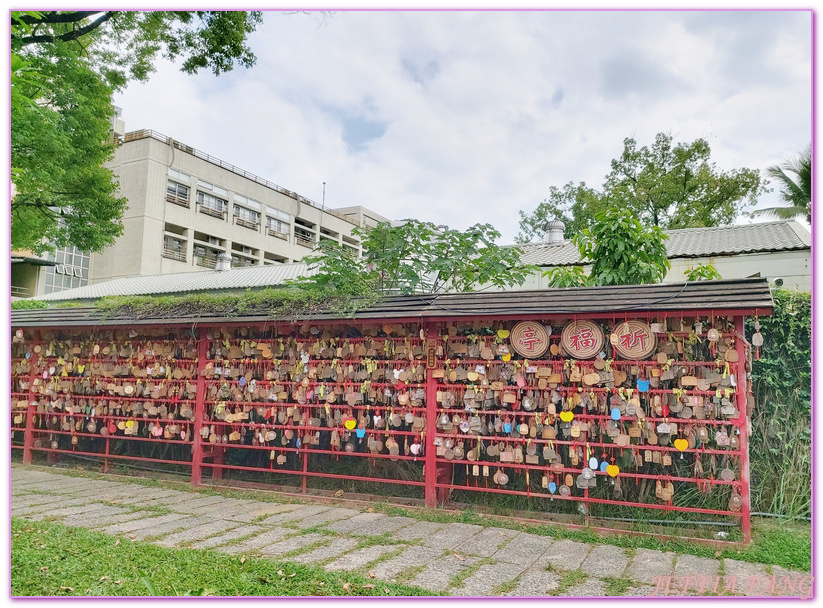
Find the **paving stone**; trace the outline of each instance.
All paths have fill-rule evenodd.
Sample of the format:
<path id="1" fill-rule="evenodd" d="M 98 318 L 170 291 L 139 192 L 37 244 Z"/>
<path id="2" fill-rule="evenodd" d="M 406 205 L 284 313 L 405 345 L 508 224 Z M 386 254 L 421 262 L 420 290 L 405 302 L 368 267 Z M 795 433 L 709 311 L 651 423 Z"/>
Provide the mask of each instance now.
<path id="1" fill-rule="evenodd" d="M 302 519 L 296 524 L 298 528 L 305 529 L 313 526 L 335 521 L 351 518 L 361 513 L 357 510 L 342 508 L 332 508 L 327 511 Z"/>
<path id="2" fill-rule="evenodd" d="M 770 576 L 765 565 L 752 563 L 729 559 L 724 559 L 724 579 L 721 583 L 721 595 L 723 592 L 723 588 L 730 589 L 735 589 L 738 594 L 749 596 L 754 596 L 761 595 L 763 590 L 770 586 Z"/>
<path id="3" fill-rule="evenodd" d="M 473 539 L 483 528 L 483 526 L 460 523 L 453 523 L 445 525 L 446 527 L 432 534 L 423 537 L 423 545 L 430 546 L 436 548 L 449 549 L 465 542 L 470 543 Z"/>
<path id="4" fill-rule="evenodd" d="M 423 521 L 419 521 L 413 525 L 400 529 L 392 535 L 399 540 L 413 541 L 418 539 L 427 538 L 439 530 L 445 527 L 447 524 Z"/>
<path id="5" fill-rule="evenodd" d="M 267 547 L 280 541 L 293 532 L 293 530 L 277 527 L 265 531 L 258 535 L 250 537 L 240 543 L 225 547 L 221 547 L 220 551 L 232 554 L 239 554 L 251 552 L 262 547 Z"/>
<path id="6" fill-rule="evenodd" d="M 399 550 L 403 546 L 393 545 L 374 545 L 354 551 L 348 553 L 344 556 L 332 562 L 326 566 L 326 570 L 352 571 L 364 567 L 369 563 L 388 553 Z"/>
<path id="7" fill-rule="evenodd" d="M 302 535 L 296 535 L 279 542 L 269 543 L 259 549 L 257 553 L 266 556 L 277 556 L 309 546 L 324 540 L 328 540 L 330 537 L 321 534 L 313 533 Z"/>
<path id="8" fill-rule="evenodd" d="M 790 571 L 776 565 L 772 567 L 772 581 L 769 582 L 767 594 L 776 596 L 809 597 L 812 591 L 811 585 L 813 581 L 811 573 L 807 572 Z"/>
<path id="9" fill-rule="evenodd" d="M 517 584 L 515 588 L 508 592 L 503 594 L 505 596 L 545 596 L 559 587 L 560 575 L 546 570 L 542 567 L 532 567 L 521 574 L 517 580 Z"/>
<path id="10" fill-rule="evenodd" d="M 139 495 L 119 498 L 110 502 L 116 502 L 119 504 L 133 504 L 144 503 L 149 500 L 174 497 L 183 493 L 174 490 L 170 490 L 162 488 L 151 488 L 152 492 Z"/>
<path id="11" fill-rule="evenodd" d="M 146 513 L 138 511 L 126 511 L 118 515 L 105 516 L 105 522 L 101 522 L 96 518 L 84 518 L 81 516 L 73 516 L 62 521 L 63 524 L 73 526 L 92 529 L 98 529 L 101 525 L 112 525 L 120 523 L 132 521 L 144 518 Z"/>
<path id="12" fill-rule="evenodd" d="M 672 580 L 668 585 L 669 588 L 678 590 L 678 594 L 691 593 L 702 593 L 707 590 L 713 590 L 718 581 L 720 561 L 716 559 L 698 557 L 686 554 L 679 554 L 674 568 Z M 649 583 L 665 588 L 666 584 L 663 580 L 657 581 L 653 579 Z M 722 588 L 723 583 L 721 579 L 718 587 Z"/>
<path id="13" fill-rule="evenodd" d="M 67 518 L 70 521 L 64 525 L 73 525 L 72 522 L 90 520 L 98 521 L 102 518 L 124 513 L 123 509 L 97 503 L 90 505 L 53 510 L 32 515 L 28 518 L 37 521 L 52 517 L 59 517 L 63 523 Z"/>
<path id="14" fill-rule="evenodd" d="M 579 567 L 583 572 L 592 576 L 620 578 L 625 570 L 628 563 L 628 558 L 623 548 L 610 545 L 594 545 L 587 557 Z"/>
<path id="15" fill-rule="evenodd" d="M 392 581 L 399 575 L 410 568 L 424 565 L 438 558 L 443 553 L 440 550 L 421 546 L 413 546 L 408 548 L 402 553 L 395 557 L 378 564 L 372 569 L 377 579 Z"/>
<path id="16" fill-rule="evenodd" d="M 605 583 L 597 578 L 591 577 L 576 586 L 569 589 L 561 596 L 566 597 L 573 596 L 578 597 L 584 596 L 587 597 L 604 597 L 606 594 Z"/>
<path id="17" fill-rule="evenodd" d="M 279 524 L 300 520 L 307 518 L 328 510 L 330 507 L 311 505 L 309 506 L 304 506 L 296 510 L 285 512 L 281 512 L 258 522 L 266 525 Z"/>
<path id="18" fill-rule="evenodd" d="M 494 554 L 494 559 L 499 562 L 522 563 L 528 566 L 537 563 L 543 563 L 541 560 L 554 542 L 552 537 L 525 533 L 520 533 L 501 549 Z"/>
<path id="19" fill-rule="evenodd" d="M 11 473 L 11 480 L 16 483 L 22 484 L 23 483 L 34 483 L 38 481 L 42 481 L 47 479 L 51 479 L 55 477 L 53 474 L 40 471 L 35 471 L 12 468 Z"/>
<path id="20" fill-rule="evenodd" d="M 178 546 L 192 541 L 196 541 L 205 538 L 221 531 L 233 528 L 237 524 L 232 525 L 222 520 L 214 520 L 185 530 L 181 532 L 171 534 L 155 542 L 157 545 L 169 547 Z"/>
<path id="21" fill-rule="evenodd" d="M 91 484 L 73 479 L 69 478 L 65 479 L 51 481 L 37 488 L 50 494 L 59 495 L 65 495 L 80 494 L 89 495 L 100 488 L 95 484 Z"/>
<path id="22" fill-rule="evenodd" d="M 220 496 L 202 496 L 195 499 L 186 501 L 179 504 L 171 503 L 167 507 L 174 511 L 179 512 L 193 514 L 193 511 L 205 506 L 210 506 L 220 503 L 225 499 Z"/>
<path id="23" fill-rule="evenodd" d="M 190 548 L 199 549 L 205 549 L 217 547 L 228 542 L 254 534 L 260 534 L 267 529 L 254 525 L 240 525 L 242 526 L 227 531 L 223 534 L 217 535 L 189 545 Z"/>
<path id="24" fill-rule="evenodd" d="M 53 478 L 55 479 L 43 480 L 37 480 L 24 482 L 17 484 L 20 487 L 41 492 L 54 493 L 59 493 L 60 490 L 65 490 L 68 486 L 67 482 L 71 482 L 71 478 Z"/>
<path id="25" fill-rule="evenodd" d="M 192 508 L 187 511 L 192 514 L 207 514 L 224 519 L 230 519 L 233 514 L 245 512 L 257 504 L 252 501 L 223 497 L 220 502 L 209 505 Z"/>
<path id="26" fill-rule="evenodd" d="M 108 506 L 98 502 L 87 502 L 87 503 L 74 506 L 50 505 L 49 509 L 45 510 L 40 514 L 47 516 L 62 516 L 66 517 L 72 515 L 106 509 L 121 512 L 125 511 L 121 508 Z"/>
<path id="27" fill-rule="evenodd" d="M 629 566 L 626 570 L 624 577 L 636 581 L 649 585 L 656 584 L 659 577 L 667 577 L 673 575 L 675 553 L 638 548 Z M 590 574 L 597 574 L 593 572 Z"/>
<path id="28" fill-rule="evenodd" d="M 39 494 L 28 494 L 28 495 L 12 497 L 11 504 L 12 508 L 20 508 L 28 506 L 33 506 L 42 504 L 61 503 L 66 499 L 64 497 L 58 496 Z"/>
<path id="29" fill-rule="evenodd" d="M 307 564 L 321 561 L 338 556 L 343 553 L 351 551 L 359 542 L 356 538 L 337 538 L 328 545 L 319 547 L 307 553 L 303 554 L 287 559 L 294 562 Z"/>
<path id="30" fill-rule="evenodd" d="M 136 536 L 136 540 L 142 540 L 149 537 L 174 533 L 181 529 L 188 529 L 211 522 L 215 520 L 206 516 L 194 516 L 175 521 L 168 522 L 157 526 L 136 530 L 131 533 Z"/>
<path id="31" fill-rule="evenodd" d="M 502 584 L 508 583 L 512 581 L 526 569 L 526 565 L 510 563 L 498 563 L 494 564 L 487 564 L 482 566 L 464 581 L 462 586 L 456 588 L 451 591 L 451 595 L 468 596 L 484 596 L 491 595 L 493 590 Z"/>
<path id="32" fill-rule="evenodd" d="M 376 522 L 387 517 L 384 513 L 361 513 L 350 518 L 341 520 L 331 523 L 327 526 L 329 529 L 339 533 L 350 533 L 358 535 L 374 535 L 372 531 Z"/>
<path id="33" fill-rule="evenodd" d="M 181 506 L 186 502 L 196 500 L 202 496 L 198 493 L 191 492 L 176 492 L 175 494 L 163 497 L 151 499 L 147 499 L 143 502 L 138 501 L 136 504 L 143 506 L 152 507 L 157 506 L 170 508 L 173 506 Z"/>
<path id="34" fill-rule="evenodd" d="M 52 500 L 34 505 L 12 508 L 11 513 L 13 517 L 24 517 L 28 514 L 40 513 L 53 509 L 59 505 L 65 507 L 72 507 L 80 505 L 100 504 L 94 502 L 89 498 L 73 498 L 67 499 L 57 498 L 56 500 Z M 52 499 L 56 498 L 52 495 Z"/>
<path id="35" fill-rule="evenodd" d="M 409 583 L 431 591 L 444 591 L 449 587 L 449 583 L 451 579 L 462 571 L 476 564 L 481 558 L 474 556 L 465 556 L 462 560 L 457 559 L 453 554 L 433 561 Z"/>
<path id="36" fill-rule="evenodd" d="M 173 513 L 157 516 L 148 512 L 145 517 L 142 519 L 121 523 L 105 527 L 99 530 L 104 533 L 114 535 L 127 534 L 145 527 L 149 527 L 162 524 L 168 522 L 177 521 L 189 517 L 183 514 Z"/>
<path id="37" fill-rule="evenodd" d="M 592 545 L 569 540 L 560 540 L 554 542 L 551 546 L 551 551 L 546 552 L 538 563 L 544 566 L 548 564 L 556 568 L 563 570 L 574 570 L 579 568 L 591 550 Z"/>
<path id="38" fill-rule="evenodd" d="M 512 539 L 520 534 L 518 531 L 500 528 L 485 528 L 465 541 L 454 547 L 456 553 L 474 555 L 484 557 L 490 557 L 495 554 L 498 550 L 509 543 Z"/>
<path id="39" fill-rule="evenodd" d="M 303 507 L 303 505 L 297 504 L 255 503 L 256 507 L 244 513 L 232 514 L 230 518 L 233 520 L 248 523 L 262 515 L 284 513 L 294 511 Z"/>
<path id="40" fill-rule="evenodd" d="M 647 597 L 656 596 L 660 594 L 656 586 L 652 585 L 638 585 L 627 590 L 621 597 Z"/>
<path id="41" fill-rule="evenodd" d="M 401 516 L 397 516 L 395 517 L 386 517 L 374 522 L 368 529 L 368 535 L 378 536 L 384 534 L 396 531 L 400 529 L 414 524 L 417 520 L 409 517 Z"/>

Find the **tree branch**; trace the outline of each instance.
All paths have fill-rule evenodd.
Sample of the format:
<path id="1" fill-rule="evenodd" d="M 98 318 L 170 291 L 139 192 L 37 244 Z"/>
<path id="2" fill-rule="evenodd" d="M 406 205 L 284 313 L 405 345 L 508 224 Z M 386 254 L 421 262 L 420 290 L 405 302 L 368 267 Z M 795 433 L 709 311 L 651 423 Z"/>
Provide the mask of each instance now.
<path id="1" fill-rule="evenodd" d="M 84 11 L 66 12 L 52 11 L 48 12 L 42 17 L 37 17 L 26 15 L 20 17 L 20 21 L 29 25 L 38 24 L 67 23 L 73 23 L 99 13 L 103 11 L 97 11 Z"/>
<path id="2" fill-rule="evenodd" d="M 27 37 L 20 40 L 22 46 L 39 43 L 53 43 L 57 41 L 69 42 L 78 38 L 98 28 L 111 19 L 115 15 L 117 11 L 107 11 L 103 16 L 81 28 L 61 35 L 40 35 Z"/>

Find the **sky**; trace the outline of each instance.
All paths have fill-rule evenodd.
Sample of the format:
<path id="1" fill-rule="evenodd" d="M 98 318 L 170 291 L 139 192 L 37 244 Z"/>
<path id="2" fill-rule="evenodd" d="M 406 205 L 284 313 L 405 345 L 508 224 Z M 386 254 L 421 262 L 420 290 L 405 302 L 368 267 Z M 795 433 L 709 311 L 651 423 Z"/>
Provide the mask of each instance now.
<path id="1" fill-rule="evenodd" d="M 812 19 L 810 11 L 339 11 L 330 14 L 265 12 L 263 23 L 248 40 L 258 64 L 216 77 L 208 71 L 191 77 L 178 71 L 180 67 L 161 60 L 147 84 L 134 83 L 114 98 L 129 131 L 150 128 L 321 203 L 331 207 L 362 205 L 392 220 L 414 218 L 463 230 L 476 223 L 491 223 L 502 233 L 501 243 L 511 243 L 518 232 L 519 210 L 530 212 L 547 196 L 550 187 L 578 181 L 599 188 L 628 136 L 649 147 L 658 132 L 671 132 L 679 143 L 706 138 L 718 169 L 764 169 L 797 155 L 812 138 Z M 780 205 L 778 193 L 762 195 L 758 207 Z"/>

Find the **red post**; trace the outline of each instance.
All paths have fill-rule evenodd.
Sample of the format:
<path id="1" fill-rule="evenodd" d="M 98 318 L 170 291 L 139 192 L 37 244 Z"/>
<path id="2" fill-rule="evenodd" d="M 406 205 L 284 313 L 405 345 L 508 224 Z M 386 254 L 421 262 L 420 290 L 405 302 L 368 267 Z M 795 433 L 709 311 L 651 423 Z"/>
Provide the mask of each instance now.
<path id="1" fill-rule="evenodd" d="M 426 508 L 434 508 L 437 504 L 437 495 L 436 486 L 437 478 L 436 449 L 433 443 L 436 433 L 437 401 L 437 383 L 433 375 L 433 369 L 426 369 L 426 421 L 424 447 L 425 452 L 424 457 L 424 495 Z M 434 324 L 426 324 L 425 329 L 426 340 L 440 340 Z"/>
<path id="2" fill-rule="evenodd" d="M 206 414 L 205 408 L 206 380 L 202 372 L 205 368 L 208 349 L 208 343 L 205 329 L 201 328 L 198 331 L 198 342 L 196 366 L 197 370 L 195 406 L 195 417 L 192 441 L 191 484 L 195 486 L 201 485 L 202 474 L 203 448 L 201 433 Z"/>
<path id="3" fill-rule="evenodd" d="M 735 328 L 738 335 L 735 344 L 738 355 L 737 368 L 735 372 L 736 380 L 735 390 L 739 417 L 737 423 L 739 427 L 739 449 L 741 453 L 741 497 L 743 502 L 741 510 L 742 517 L 741 521 L 744 543 L 751 543 L 751 515 L 749 453 L 749 428 L 747 412 L 747 389 L 744 317 L 738 315 L 735 319 Z"/>
<path id="4" fill-rule="evenodd" d="M 30 366 L 28 395 L 24 435 L 23 464 L 32 464 L 32 450 L 34 439 L 34 417 L 36 413 L 34 381 L 38 376 L 37 372 L 37 368 L 39 361 L 39 354 L 33 351 L 33 347 L 37 342 L 32 345 L 31 356 L 29 360 Z"/>

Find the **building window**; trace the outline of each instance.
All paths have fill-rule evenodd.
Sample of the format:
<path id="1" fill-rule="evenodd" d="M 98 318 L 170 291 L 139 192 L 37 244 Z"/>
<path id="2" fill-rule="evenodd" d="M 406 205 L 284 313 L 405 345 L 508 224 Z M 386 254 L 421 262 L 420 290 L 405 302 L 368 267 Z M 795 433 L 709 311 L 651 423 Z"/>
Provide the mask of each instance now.
<path id="1" fill-rule="evenodd" d="M 164 246 L 162 256 L 169 259 L 184 262 L 186 261 L 186 241 L 168 236 L 164 236 Z"/>
<path id="2" fill-rule="evenodd" d="M 224 219 L 228 201 L 204 192 L 198 191 L 197 194 L 197 202 L 200 207 L 200 211 L 207 214 Z"/>
<path id="3" fill-rule="evenodd" d="M 234 207 L 234 211 L 235 223 L 242 226 L 252 229 L 257 230 L 260 224 L 260 213 L 235 204 Z"/>
<path id="4" fill-rule="evenodd" d="M 86 286 L 89 282 L 89 275 L 90 255 L 74 247 L 57 248 L 54 253 L 48 254 L 47 259 L 56 262 L 56 266 L 46 268 L 44 294 L 52 293 L 75 287 Z"/>
<path id="5" fill-rule="evenodd" d="M 232 254 L 231 259 L 232 257 L 231 266 L 234 267 L 246 267 L 253 266 L 258 264 L 257 260 L 252 259 L 241 256 L 236 254 Z"/>
<path id="6" fill-rule="evenodd" d="M 213 268 L 215 267 L 218 255 L 223 252 L 219 250 L 195 244 L 193 250 L 193 255 L 195 264 L 208 268 Z"/>
<path id="7" fill-rule="evenodd" d="M 270 217 L 267 217 L 267 231 L 269 235 L 286 240 L 289 238 L 290 232 L 290 224 L 281 220 Z"/>
<path id="8" fill-rule="evenodd" d="M 168 181 L 166 199 L 169 202 L 188 208 L 189 206 L 189 187 L 172 181 Z"/>
<path id="9" fill-rule="evenodd" d="M 191 176 L 187 174 L 174 169 L 168 168 L 168 175 L 177 181 L 187 183 L 191 183 Z"/>

